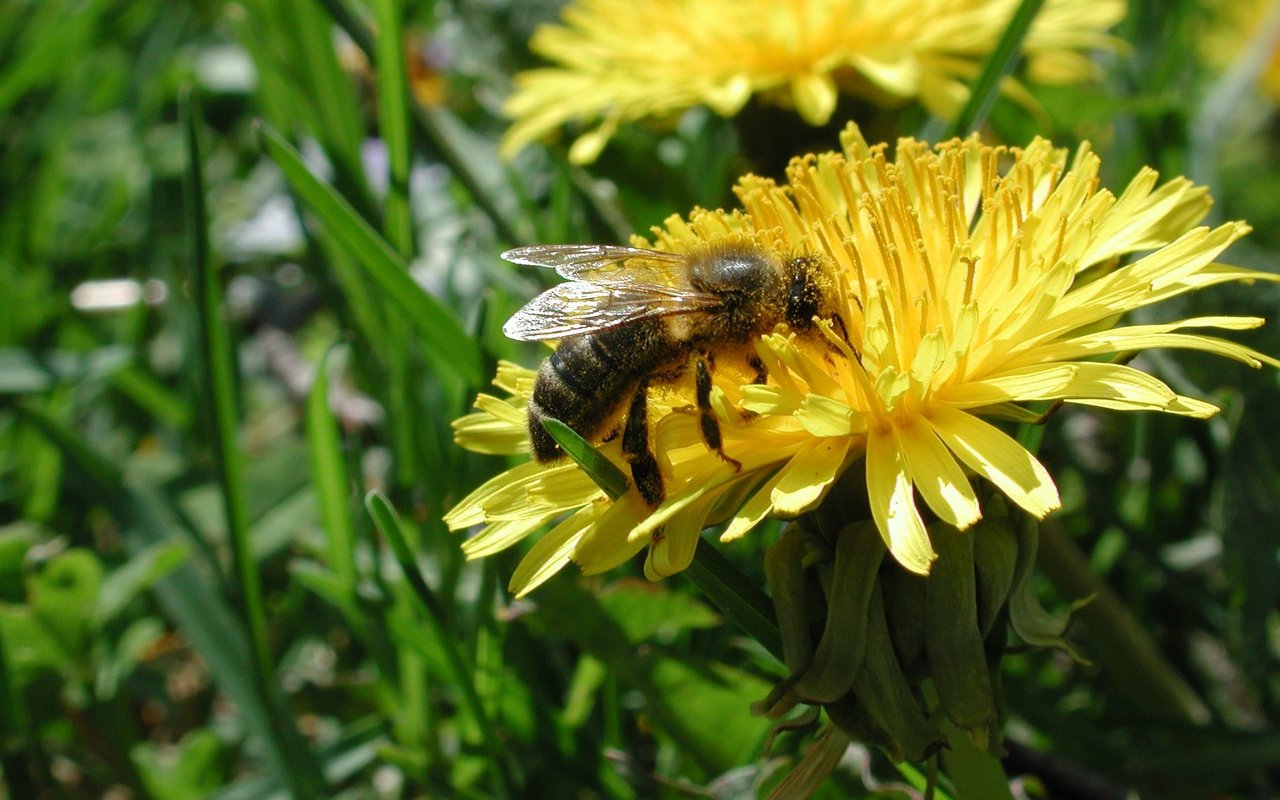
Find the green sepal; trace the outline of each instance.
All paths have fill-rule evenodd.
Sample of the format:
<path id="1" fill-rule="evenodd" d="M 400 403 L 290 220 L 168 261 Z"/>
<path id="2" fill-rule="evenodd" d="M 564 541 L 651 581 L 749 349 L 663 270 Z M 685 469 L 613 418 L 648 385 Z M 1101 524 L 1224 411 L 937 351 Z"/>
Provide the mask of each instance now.
<path id="1" fill-rule="evenodd" d="M 1064 634 L 1070 622 L 1070 614 L 1056 615 L 1043 608 L 1034 592 L 1031 577 L 1034 569 L 1039 540 L 1038 521 L 1028 516 L 1021 525 L 1013 526 L 1018 541 L 1017 560 L 1009 604 L 1010 622 L 1015 634 L 1026 643 L 1038 647 L 1059 649 L 1081 664 L 1088 663 L 1066 639 Z M 1075 602 L 1072 607 L 1072 611 L 1093 600 L 1091 596 Z"/>
<path id="2" fill-rule="evenodd" d="M 880 745 L 893 761 L 922 761 L 942 747 L 945 740 L 937 729 L 925 716 L 897 659 L 890 636 L 880 584 L 877 580 L 868 603 L 866 631 L 867 640 L 863 666 L 854 680 L 852 695 L 827 707 L 829 715 L 835 723 L 852 736 L 858 736 L 858 725 L 880 734 L 864 740 Z M 845 728 L 842 719 L 855 723 L 855 727 Z M 849 706 L 850 698 L 856 708 Z"/>
<path id="3" fill-rule="evenodd" d="M 814 646 L 807 605 L 806 575 L 803 559 L 807 535 L 799 526 L 792 524 L 786 527 L 779 539 L 766 550 L 764 561 L 765 576 L 769 587 L 782 640 L 785 665 L 791 674 L 798 674 L 812 661 Z"/>
<path id="4" fill-rule="evenodd" d="M 837 536 L 835 557 L 827 599 L 827 615 L 823 633 L 809 666 L 794 687 L 798 696 L 812 702 L 831 702 L 850 691 L 856 676 L 862 667 L 867 645 L 868 608 L 876 585 L 876 576 L 886 550 L 874 523 L 862 520 L 844 527 Z"/>
<path id="5" fill-rule="evenodd" d="M 928 664 L 924 649 L 926 635 L 925 622 L 927 614 L 926 595 L 928 578 L 910 572 L 895 563 L 891 563 L 880 573 L 880 578 L 889 629 L 898 659 L 909 680 L 914 683 L 928 675 Z"/>
<path id="6" fill-rule="evenodd" d="M 970 534 L 939 523 L 930 526 L 930 538 L 938 557 L 927 580 L 926 591 L 927 606 L 925 647 L 933 682 L 946 715 L 958 726 L 967 730 L 976 745 L 984 750 L 988 745 L 988 726 L 995 715 L 994 695 L 978 620 L 973 540 Z"/>
<path id="7" fill-rule="evenodd" d="M 989 635 L 1012 589 L 1018 558 L 1018 541 L 1007 519 L 986 517 L 967 532 L 973 543 L 973 557 L 976 574 L 977 608 L 980 633 L 984 639 Z"/>

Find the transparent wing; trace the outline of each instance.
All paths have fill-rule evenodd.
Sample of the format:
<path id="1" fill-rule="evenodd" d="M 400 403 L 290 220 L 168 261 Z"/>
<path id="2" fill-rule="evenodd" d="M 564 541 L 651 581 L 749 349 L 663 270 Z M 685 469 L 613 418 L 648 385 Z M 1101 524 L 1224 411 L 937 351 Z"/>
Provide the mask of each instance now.
<path id="1" fill-rule="evenodd" d="M 686 255 L 624 246 L 606 245 L 536 245 L 512 249 L 501 254 L 502 258 L 516 264 L 550 268 L 565 278 L 596 283 L 678 285 L 687 287 Z"/>
<path id="2" fill-rule="evenodd" d="M 644 320 L 672 315 L 710 311 L 720 305 L 720 299 L 712 295 L 684 291 L 673 287 L 654 284 L 589 283 L 582 281 L 572 281 L 551 288 L 534 298 L 507 321 L 503 329 L 508 338 L 529 341 L 557 339 L 596 332 Z"/>

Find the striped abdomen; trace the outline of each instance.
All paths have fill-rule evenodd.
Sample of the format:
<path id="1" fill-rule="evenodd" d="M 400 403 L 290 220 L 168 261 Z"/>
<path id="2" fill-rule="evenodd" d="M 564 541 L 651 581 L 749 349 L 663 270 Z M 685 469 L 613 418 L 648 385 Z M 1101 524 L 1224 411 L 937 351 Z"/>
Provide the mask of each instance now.
<path id="1" fill-rule="evenodd" d="M 686 345 L 670 336 L 666 325 L 660 318 L 626 325 L 596 333 L 567 338 L 560 343 L 553 354 L 541 363 L 528 409 L 530 434 L 535 460 L 543 462 L 562 456 L 562 450 L 541 424 L 542 418 L 551 417 L 560 420 L 586 439 L 593 438 L 622 403 L 628 400 L 640 380 L 662 365 L 685 356 Z"/>

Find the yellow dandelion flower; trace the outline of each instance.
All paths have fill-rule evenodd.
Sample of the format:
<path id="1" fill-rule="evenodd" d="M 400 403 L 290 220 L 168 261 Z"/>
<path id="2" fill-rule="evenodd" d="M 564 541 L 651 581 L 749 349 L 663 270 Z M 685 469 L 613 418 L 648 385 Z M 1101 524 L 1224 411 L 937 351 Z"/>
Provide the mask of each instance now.
<path id="1" fill-rule="evenodd" d="M 950 118 L 963 104 L 983 58 L 992 50 L 1017 6 L 1016 0 L 825 0 L 778 2 L 769 0 L 576 0 L 562 11 L 564 25 L 543 25 L 534 35 L 530 48 L 556 65 L 519 74 L 504 112 L 515 121 L 502 143 L 505 157 L 571 120 L 597 124 L 571 146 L 570 159 L 578 164 L 593 161 L 620 124 L 704 105 L 724 116 L 736 114 L 753 94 L 791 106 L 810 124 L 821 125 L 830 118 L 841 90 L 882 100 L 918 98 L 934 114 Z M 1103 33 L 1125 14 L 1124 0 L 1048 0 L 1023 44 L 1029 78 L 1041 83 L 1070 83 L 1095 78 L 1098 70 L 1084 52 L 1114 43 Z"/>
<path id="2" fill-rule="evenodd" d="M 1217 407 L 1176 393 L 1156 378 L 1105 357 L 1159 347 L 1201 350 L 1256 365 L 1280 363 L 1247 347 L 1201 333 L 1205 329 L 1244 330 L 1263 324 L 1257 317 L 1210 316 L 1157 324 L 1115 326 L 1123 313 L 1212 284 L 1279 277 L 1215 262 L 1221 252 L 1250 229 L 1242 221 L 1197 228 L 1212 202 L 1204 189 L 1181 177 L 1160 184 L 1156 172 L 1144 168 L 1118 196 L 1099 186 L 1100 159 L 1084 144 L 1072 155 L 1039 138 L 1024 148 L 987 147 L 975 136 L 934 146 L 902 138 L 893 154 L 867 143 L 854 125 L 842 134 L 843 150 L 794 159 L 784 184 L 749 175 L 736 186 L 743 208 L 732 212 L 696 210 L 686 219 L 671 217 L 643 247 L 686 253 L 729 238 L 747 240 L 770 252 L 815 258 L 831 272 L 837 312 L 806 333 L 781 326 L 751 343 L 768 377 L 764 383 L 739 359 L 717 360 L 710 400 L 730 463 L 703 444 L 692 388 L 679 381 L 652 389 L 648 414 L 666 488 L 665 500 L 650 509 L 633 490 L 611 502 L 573 462 L 525 463 L 498 476 L 460 503 L 446 518 L 451 529 L 486 526 L 463 546 L 472 557 L 507 547 L 551 521 L 561 521 L 533 547 L 512 582 L 513 591 L 525 593 L 572 560 L 588 572 L 606 571 L 648 546 L 647 575 L 656 579 L 687 567 L 703 528 L 725 522 L 722 541 L 740 538 L 766 517 L 793 517 L 816 507 L 851 462 L 865 460 L 865 493 L 875 525 L 895 559 L 912 572 L 927 573 L 935 556 L 919 501 L 939 520 L 964 530 L 982 517 L 973 476 L 990 483 L 1028 513 L 1041 518 L 1060 506 L 1055 484 L 1038 460 L 986 417 L 1030 416 L 1023 404 L 1059 401 L 1119 410 L 1148 410 L 1207 418 Z M 496 379 L 507 398 L 480 397 L 477 413 L 456 422 L 458 443 L 483 452 L 529 453 L 526 406 L 535 373 L 504 363 Z M 598 447 L 615 465 L 626 465 L 617 436 Z M 1123 255 L 1143 254 L 1118 267 Z"/>

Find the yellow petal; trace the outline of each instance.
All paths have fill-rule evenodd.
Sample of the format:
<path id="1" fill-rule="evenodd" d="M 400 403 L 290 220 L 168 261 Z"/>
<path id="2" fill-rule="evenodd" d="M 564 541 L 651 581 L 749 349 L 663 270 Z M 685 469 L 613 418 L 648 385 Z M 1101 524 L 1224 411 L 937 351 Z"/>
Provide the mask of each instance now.
<path id="1" fill-rule="evenodd" d="M 895 426 L 893 430 L 911 481 L 927 504 L 940 519 L 959 529 L 965 529 L 982 518 L 977 498 L 968 480 L 954 458 L 926 421 L 921 420 L 918 424 Z"/>
<path id="2" fill-rule="evenodd" d="M 783 467 L 770 494 L 770 502 L 774 513 L 787 517 L 797 515 L 807 510 L 818 502 L 838 475 L 849 449 L 850 441 L 848 437 L 829 437 L 811 440 Z"/>
<path id="3" fill-rule="evenodd" d="M 492 503 L 500 503 L 507 494 L 515 494 L 521 501 L 525 495 L 523 485 L 537 476 L 545 467 L 534 462 L 526 462 L 499 474 L 484 483 L 461 501 L 445 515 L 444 521 L 451 531 L 486 522 L 488 518 L 485 513 L 485 505 Z"/>
<path id="4" fill-rule="evenodd" d="M 474 402 L 480 413 L 466 415 L 452 422 L 455 442 L 466 449 L 487 454 L 515 455 L 529 452 L 528 422 L 525 408 L 526 400 L 515 397 L 505 400 L 481 393 Z"/>
<path id="5" fill-rule="evenodd" d="M 605 505 L 605 509 L 576 545 L 570 559 L 589 574 L 605 571 L 629 559 L 647 544 L 652 535 L 634 536 L 634 527 L 649 514 L 650 508 L 632 491 Z"/>
<path id="6" fill-rule="evenodd" d="M 1071 402 L 1094 400 L 1118 400 L 1155 410 L 1161 410 L 1176 399 L 1176 394 L 1158 379 L 1126 365 L 1084 362 L 1071 364 L 1048 364 L 1023 367 L 950 389 L 943 396 L 947 404 L 960 408 L 971 408 L 1010 402 L 1062 399 Z"/>
<path id="7" fill-rule="evenodd" d="M 916 93 L 921 79 L 921 70 L 919 62 L 913 59 L 903 58 L 891 62 L 878 60 L 870 56 L 859 54 L 853 60 L 853 65 L 872 82 L 889 93 L 901 97 L 908 97 Z"/>
<path id="8" fill-rule="evenodd" d="M 558 515 L 553 513 L 549 515 L 533 516 L 524 519 L 496 522 L 487 526 L 478 534 L 462 543 L 462 550 L 468 559 L 478 558 L 494 554 L 512 546 Z"/>
<path id="9" fill-rule="evenodd" d="M 1046 469 L 1018 442 L 990 424 L 965 412 L 945 407 L 938 407 L 930 411 L 930 420 L 943 443 L 971 469 L 991 482 L 1019 506 L 1037 518 L 1042 518 L 1061 505 L 1056 487 Z"/>
<path id="10" fill-rule="evenodd" d="M 1205 419 L 1216 415 L 1220 409 L 1213 404 L 1183 396 L 1176 396 L 1165 405 L 1159 408 L 1153 408 L 1150 404 L 1126 401 L 1121 399 L 1076 399 L 1066 401 L 1075 404 L 1122 411 L 1155 411 L 1194 418 Z"/>
<path id="11" fill-rule="evenodd" d="M 517 597 L 522 597 L 549 579 L 568 563 L 575 546 L 599 515 L 601 504 L 594 504 L 581 509 L 539 539 L 519 563 L 509 583 L 509 590 Z"/>
<path id="12" fill-rule="evenodd" d="M 738 73 L 726 81 L 710 89 L 706 97 L 706 102 L 716 113 L 726 117 L 736 115 L 749 99 L 752 91 L 750 77 Z"/>
<path id="13" fill-rule="evenodd" d="M 537 468 L 533 470 L 521 470 L 522 465 L 507 472 L 509 484 L 482 501 L 485 521 L 512 520 L 526 518 L 532 514 L 551 513 L 579 507 L 603 495 L 598 486 L 570 460 L 560 463 L 548 465 L 531 462 Z"/>
<path id="14" fill-rule="evenodd" d="M 834 82 L 828 74 L 806 73 L 791 79 L 791 95 L 797 111 L 803 120 L 812 125 L 823 125 L 828 121 L 836 106 L 837 94 Z"/>
<path id="15" fill-rule="evenodd" d="M 738 510 L 730 523 L 720 537 L 720 541 L 726 543 L 739 539 L 751 530 L 772 512 L 772 493 L 781 476 L 780 472 L 770 477 Z"/>
<path id="16" fill-rule="evenodd" d="M 740 404 L 743 410 L 765 415 L 783 415 L 790 414 L 799 407 L 806 396 L 795 390 L 776 386 L 749 384 L 741 387 L 742 399 Z"/>
<path id="17" fill-rule="evenodd" d="M 818 437 L 846 436 L 853 432 L 853 410 L 846 404 L 832 398 L 814 394 L 805 395 L 799 409 L 795 410 L 795 416 L 809 433 Z"/>
<path id="18" fill-rule="evenodd" d="M 892 433 L 872 431 L 868 436 L 866 462 L 868 497 L 876 525 L 889 550 L 902 566 L 912 572 L 927 575 L 936 556 L 930 543 L 924 523 L 914 502 L 913 490 Z"/>
<path id="19" fill-rule="evenodd" d="M 668 577 L 686 569 L 693 559 L 706 519 L 707 508 L 710 504 L 704 502 L 701 508 L 676 517 L 662 529 L 661 534 L 653 536 L 645 566 L 646 578 L 656 581 Z"/>
<path id="20" fill-rule="evenodd" d="M 606 123 L 578 137 L 570 147 L 568 155 L 570 163 L 581 165 L 593 163 L 597 159 L 610 138 L 615 134 L 616 122 L 612 124 Z"/>

